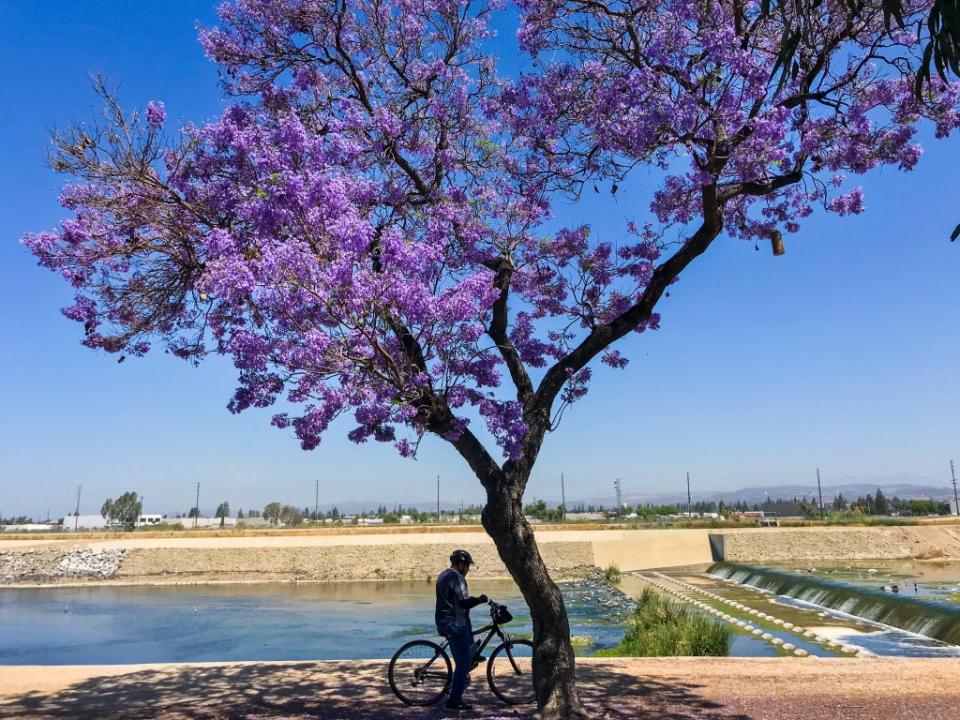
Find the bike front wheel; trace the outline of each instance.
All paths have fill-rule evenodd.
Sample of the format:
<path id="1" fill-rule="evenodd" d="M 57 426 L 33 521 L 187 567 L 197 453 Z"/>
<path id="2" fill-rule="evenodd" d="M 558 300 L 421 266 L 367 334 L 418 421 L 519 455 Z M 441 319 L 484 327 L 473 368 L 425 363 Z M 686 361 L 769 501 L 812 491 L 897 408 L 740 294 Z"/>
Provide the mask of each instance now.
<path id="1" fill-rule="evenodd" d="M 439 701 L 449 689 L 452 679 L 452 671 L 450 659 L 444 650 L 435 643 L 423 640 L 416 640 L 403 645 L 392 657 L 389 666 L 388 677 L 391 688 L 398 698 L 408 705 L 421 706 L 431 705 Z"/>
<path id="2" fill-rule="evenodd" d="M 509 704 L 523 704 L 532 703 L 535 699 L 532 673 L 533 644 L 526 640 L 510 640 L 499 645 L 492 653 L 487 665 L 487 679 L 492 692 L 503 701 Z"/>

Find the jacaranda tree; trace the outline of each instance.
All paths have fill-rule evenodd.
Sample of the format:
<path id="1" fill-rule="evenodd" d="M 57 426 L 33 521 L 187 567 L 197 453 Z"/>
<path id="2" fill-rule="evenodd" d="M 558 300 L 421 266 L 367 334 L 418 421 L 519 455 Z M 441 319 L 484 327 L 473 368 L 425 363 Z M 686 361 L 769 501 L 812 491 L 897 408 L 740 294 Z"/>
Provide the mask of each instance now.
<path id="1" fill-rule="evenodd" d="M 523 514 L 523 492 L 544 440 L 568 406 L 586 394 L 595 358 L 619 369 L 628 363 L 615 344 L 626 336 L 658 327 L 657 303 L 681 272 L 721 235 L 781 244 L 815 208 L 844 215 L 863 211 L 863 193 L 846 178 L 885 165 L 911 170 L 922 153 L 912 137 L 925 119 L 942 138 L 960 125 L 958 88 L 933 75 L 919 97 L 913 92 L 931 0 L 904 3 L 904 28 L 886 29 L 882 0 L 812 2 L 800 23 L 781 2 L 764 11 L 756 0 L 522 0 L 504 10 L 503 23 L 514 17 L 528 73 L 499 76 L 489 22 L 501 3 L 465 0 L 238 0 L 220 8 L 221 25 L 201 31 L 201 43 L 222 70 L 224 88 L 235 100 L 214 123 L 169 130 L 162 102 L 126 114 L 108 90 L 104 121 L 55 135 L 52 165 L 72 178 L 61 198 L 71 215 L 57 231 L 30 235 L 24 240 L 43 265 L 60 272 L 78 291 L 65 315 L 83 324 L 87 347 L 140 356 L 155 343 L 190 361 L 212 352 L 231 355 L 240 375 L 231 411 L 282 403 L 297 411 L 277 414 L 272 423 L 295 432 L 305 449 L 315 448 L 335 418 L 353 416 L 350 440 L 391 442 L 408 457 L 428 433 L 454 445 L 487 493 L 482 521 L 531 609 L 535 639 L 534 678 L 542 717 L 581 717 L 566 611 Z M 589 221 L 562 228 L 550 219 L 552 203 L 598 185 L 611 192 L 634 170 L 659 178 L 659 188 L 648 198 L 630 198 L 640 218 L 612 242 L 591 237 Z M 788 75 L 777 72 L 787 25 L 797 37 Z"/>

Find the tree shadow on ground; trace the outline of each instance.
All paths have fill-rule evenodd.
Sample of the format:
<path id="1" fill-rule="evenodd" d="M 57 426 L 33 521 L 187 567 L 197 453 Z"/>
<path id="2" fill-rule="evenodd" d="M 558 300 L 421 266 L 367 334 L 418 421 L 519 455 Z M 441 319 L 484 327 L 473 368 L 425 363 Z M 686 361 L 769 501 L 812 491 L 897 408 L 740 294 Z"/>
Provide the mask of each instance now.
<path id="1" fill-rule="evenodd" d="M 499 702 L 490 692 L 483 677 L 477 674 L 465 697 L 476 706 L 473 711 L 452 715 L 441 706 L 422 708 L 404 706 L 392 693 L 386 680 L 386 663 L 322 662 L 318 663 L 188 666 L 133 671 L 123 675 L 106 675 L 77 682 L 54 694 L 30 692 L 17 696 L 0 697 L 0 718 L 137 718 L 163 720 L 250 720 L 315 718 L 334 719 L 375 718 L 379 720 L 432 720 L 445 717 L 519 719 L 529 717 L 533 707 L 511 707 Z M 577 669 L 583 700 L 595 717 L 616 720 L 668 719 L 673 720 L 750 720 L 750 716 L 725 711 L 723 706 L 698 693 L 698 685 L 673 679 L 654 681 L 636 677 L 610 666 L 596 665 Z"/>

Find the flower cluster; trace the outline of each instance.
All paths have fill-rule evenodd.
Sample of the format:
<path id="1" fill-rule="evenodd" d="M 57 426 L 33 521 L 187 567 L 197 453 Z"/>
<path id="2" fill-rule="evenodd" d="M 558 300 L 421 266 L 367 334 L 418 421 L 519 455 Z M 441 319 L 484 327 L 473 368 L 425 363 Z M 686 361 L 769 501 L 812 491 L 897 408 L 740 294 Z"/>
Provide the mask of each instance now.
<path id="1" fill-rule="evenodd" d="M 59 272 L 79 293 L 66 315 L 83 325 L 88 347 L 141 355 L 158 342 L 177 355 L 195 360 L 212 351 L 231 356 L 240 376 L 230 411 L 287 404 L 272 423 L 295 432 L 305 449 L 315 449 L 335 419 L 352 416 L 351 440 L 390 442 L 409 457 L 427 431 L 459 444 L 481 423 L 509 459 L 534 459 L 551 414 L 586 395 L 595 357 L 613 369 L 629 362 L 612 344 L 627 333 L 657 328 L 656 302 L 676 276 L 722 232 L 747 239 L 795 231 L 817 205 L 841 215 L 863 212 L 863 192 L 846 178 L 886 165 L 910 171 L 921 157 L 913 136 L 920 121 L 930 121 L 941 138 L 960 127 L 960 87 L 933 80 L 924 99 L 913 95 L 910 69 L 918 65 L 916 37 L 886 30 L 880 0 L 867 2 L 856 17 L 845 3 L 823 2 L 811 15 L 786 83 L 778 84 L 774 70 L 784 28 L 776 13 L 761 17 L 759 1 L 518 0 L 518 37 L 533 69 L 512 79 L 498 78 L 488 47 L 491 15 L 500 6 L 461 0 L 389 0 L 336 4 L 317 0 L 259 0 L 223 4 L 220 26 L 201 30 L 201 42 L 237 98 L 213 123 L 184 127 L 170 148 L 160 145 L 167 116 L 163 103 L 151 101 L 142 117 L 58 139 L 55 166 L 77 179 L 63 191 L 62 204 L 74 215 L 57 230 L 24 238 L 43 265 Z M 619 183 L 638 166 L 660 180 L 650 199 L 649 223 L 629 223 L 618 240 L 592 237 L 589 221 L 558 229 L 552 222 L 552 203 L 600 182 Z M 917 0 L 907 20 L 916 20 L 930 3 Z"/>

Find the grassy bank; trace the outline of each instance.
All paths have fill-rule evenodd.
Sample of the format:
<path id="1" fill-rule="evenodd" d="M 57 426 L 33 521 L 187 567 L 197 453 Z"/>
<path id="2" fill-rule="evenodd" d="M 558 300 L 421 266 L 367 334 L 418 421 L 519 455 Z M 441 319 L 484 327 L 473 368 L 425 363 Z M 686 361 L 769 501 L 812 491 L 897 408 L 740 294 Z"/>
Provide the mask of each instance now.
<path id="1" fill-rule="evenodd" d="M 729 654 L 732 634 L 726 627 L 713 621 L 704 615 L 666 598 L 650 588 L 645 588 L 638 600 L 638 607 L 628 621 L 628 627 L 623 639 L 618 646 L 596 652 L 596 656 L 644 656 L 725 656 Z"/>

